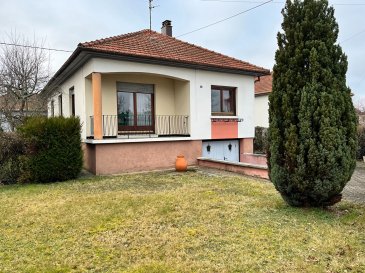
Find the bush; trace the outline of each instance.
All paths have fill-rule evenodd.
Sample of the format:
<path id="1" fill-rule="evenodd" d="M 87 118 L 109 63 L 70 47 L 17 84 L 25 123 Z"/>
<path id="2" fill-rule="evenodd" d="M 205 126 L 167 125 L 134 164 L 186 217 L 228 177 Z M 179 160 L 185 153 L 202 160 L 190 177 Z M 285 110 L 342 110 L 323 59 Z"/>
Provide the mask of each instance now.
<path id="1" fill-rule="evenodd" d="M 263 154 L 267 154 L 268 144 L 267 129 L 268 128 L 256 126 L 258 127 L 255 127 L 255 131 L 254 148 L 254 153 Z"/>
<path id="2" fill-rule="evenodd" d="M 30 144 L 27 153 L 28 160 L 27 160 L 22 182 L 31 182 L 42 183 L 66 180 L 76 178 L 82 169 L 83 161 L 81 145 L 81 138 L 80 134 L 81 128 L 79 119 L 73 117 L 69 118 L 59 117 L 50 118 L 42 117 L 34 117 L 28 119 L 19 129 L 26 141 Z"/>
<path id="3" fill-rule="evenodd" d="M 25 142 L 23 138 L 16 133 L 0 133 L 0 184 L 13 184 L 17 182 L 22 174 L 23 170 L 23 161 L 26 148 Z"/>
<path id="4" fill-rule="evenodd" d="M 365 156 L 365 126 L 359 126 L 358 131 L 358 146 L 357 157 L 359 160 L 363 160 L 363 156 Z"/>

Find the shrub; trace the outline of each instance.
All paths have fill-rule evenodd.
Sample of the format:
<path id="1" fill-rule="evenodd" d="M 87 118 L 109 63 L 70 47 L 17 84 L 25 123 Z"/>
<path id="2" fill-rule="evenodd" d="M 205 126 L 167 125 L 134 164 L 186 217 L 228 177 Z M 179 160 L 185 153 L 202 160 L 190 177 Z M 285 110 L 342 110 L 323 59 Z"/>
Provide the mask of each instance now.
<path id="1" fill-rule="evenodd" d="M 23 176 L 23 182 L 31 182 L 42 183 L 66 180 L 76 178 L 79 174 L 82 168 L 83 161 L 82 154 L 80 133 L 81 128 L 79 119 L 74 117 L 69 118 L 59 117 L 50 118 L 40 117 L 34 117 L 28 119 L 19 129 L 26 141 L 30 143 L 27 153 L 28 160 L 26 164 L 27 166 L 25 176 Z"/>
<path id="2" fill-rule="evenodd" d="M 26 147 L 24 139 L 20 135 L 16 133 L 0 133 L 0 183 L 5 184 L 12 184 L 16 183 L 22 174 L 23 170 L 23 158 L 25 153 Z"/>
<path id="3" fill-rule="evenodd" d="M 278 47 L 275 58 L 276 62 L 273 72 L 273 90 L 269 97 L 269 148 L 268 159 L 270 179 L 287 203 L 293 206 L 329 206 L 341 200 L 341 193 L 346 184 L 350 180 L 356 165 L 357 138 L 356 131 L 357 124 L 355 111 L 351 97 L 351 90 L 346 86 L 347 58 L 337 41 L 339 28 L 335 18 L 333 7 L 328 7 L 328 0 L 316 0 L 292 1 L 288 0 L 282 13 L 284 17 L 282 25 L 283 33 L 278 34 Z"/>
<path id="4" fill-rule="evenodd" d="M 260 154 L 266 154 L 268 147 L 267 129 L 268 128 L 256 126 L 258 127 L 255 127 L 255 131 L 254 148 L 254 152 Z"/>
<path id="5" fill-rule="evenodd" d="M 363 160 L 363 156 L 365 156 L 365 126 L 359 126 L 358 129 L 358 146 L 357 157 L 359 160 Z"/>

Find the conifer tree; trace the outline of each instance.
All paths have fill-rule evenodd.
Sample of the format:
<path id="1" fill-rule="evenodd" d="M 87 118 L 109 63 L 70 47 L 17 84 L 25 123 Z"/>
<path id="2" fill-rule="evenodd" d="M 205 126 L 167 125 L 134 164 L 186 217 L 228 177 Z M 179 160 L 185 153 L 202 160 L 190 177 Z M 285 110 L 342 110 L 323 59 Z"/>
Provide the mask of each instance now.
<path id="1" fill-rule="evenodd" d="M 329 206 L 341 200 L 341 193 L 344 187 L 351 177 L 356 164 L 356 116 L 351 97 L 351 91 L 346 84 L 347 58 L 337 41 L 339 28 L 334 15 L 334 9 L 328 5 L 328 0 L 287 0 L 282 12 L 283 16 L 282 31 L 277 37 L 278 47 L 275 57 L 276 63 L 273 70 L 273 90 L 269 98 L 270 105 L 269 110 L 269 148 L 268 155 L 269 175 L 271 180 L 286 202 L 293 206 Z"/>

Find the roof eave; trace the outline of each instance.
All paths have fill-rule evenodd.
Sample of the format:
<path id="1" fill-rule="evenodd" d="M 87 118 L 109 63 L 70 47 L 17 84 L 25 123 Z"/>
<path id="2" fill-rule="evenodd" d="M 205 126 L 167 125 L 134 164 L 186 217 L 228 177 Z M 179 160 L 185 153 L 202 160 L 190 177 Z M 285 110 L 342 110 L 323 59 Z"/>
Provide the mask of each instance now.
<path id="1" fill-rule="evenodd" d="M 203 64 L 192 63 L 180 61 L 158 58 L 118 53 L 108 52 L 102 50 L 87 48 L 82 49 L 94 55 L 91 57 L 105 58 L 128 61 L 144 63 L 164 65 L 176 67 L 181 67 L 186 68 L 206 70 L 210 71 L 230 73 L 235 74 L 239 74 L 253 76 L 261 76 L 270 75 L 270 70 L 262 71 L 248 70 L 216 66 Z"/>
<path id="2" fill-rule="evenodd" d="M 230 68 L 208 65 L 174 61 L 163 59 L 149 57 L 139 56 L 117 53 L 106 52 L 101 50 L 85 48 L 80 45 L 75 50 L 68 59 L 55 74 L 47 84 L 43 91 L 51 90 L 61 84 L 79 68 L 91 58 L 102 58 L 126 61 L 154 64 L 195 69 L 226 73 L 246 75 L 251 76 L 262 76 L 269 75 L 271 71 L 259 71 L 239 69 Z"/>

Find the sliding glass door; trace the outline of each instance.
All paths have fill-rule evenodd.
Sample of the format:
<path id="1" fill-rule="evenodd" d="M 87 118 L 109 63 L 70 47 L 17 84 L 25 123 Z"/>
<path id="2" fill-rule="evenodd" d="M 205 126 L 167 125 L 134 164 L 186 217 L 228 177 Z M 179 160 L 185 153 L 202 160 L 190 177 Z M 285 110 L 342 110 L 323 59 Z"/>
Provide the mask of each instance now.
<path id="1" fill-rule="evenodd" d="M 118 109 L 118 130 L 120 131 L 139 132 L 143 131 L 154 132 L 154 91 L 153 85 L 141 84 L 121 83 L 117 83 Z"/>

